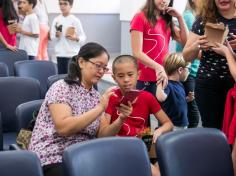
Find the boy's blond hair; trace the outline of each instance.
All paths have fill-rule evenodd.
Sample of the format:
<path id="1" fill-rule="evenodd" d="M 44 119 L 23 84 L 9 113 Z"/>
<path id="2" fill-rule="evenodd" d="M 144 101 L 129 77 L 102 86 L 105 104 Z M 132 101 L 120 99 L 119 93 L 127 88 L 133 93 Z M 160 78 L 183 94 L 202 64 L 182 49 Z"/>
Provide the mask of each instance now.
<path id="1" fill-rule="evenodd" d="M 190 63 L 185 61 L 181 53 L 172 53 L 170 54 L 169 54 L 165 57 L 163 65 L 164 65 L 164 68 L 168 76 L 172 75 L 177 69 L 178 71 L 178 68 L 183 67 L 183 68 L 189 65 Z"/>

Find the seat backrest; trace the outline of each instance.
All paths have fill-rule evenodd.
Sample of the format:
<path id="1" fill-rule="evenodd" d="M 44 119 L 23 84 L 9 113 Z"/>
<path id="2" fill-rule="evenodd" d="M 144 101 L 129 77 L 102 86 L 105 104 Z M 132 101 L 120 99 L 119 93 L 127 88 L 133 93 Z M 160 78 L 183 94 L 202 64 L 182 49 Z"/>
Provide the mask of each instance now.
<path id="1" fill-rule="evenodd" d="M 3 135 L 2 126 L 2 122 L 1 111 L 0 113 L 0 151 L 4 150 L 3 149 Z"/>
<path id="2" fill-rule="evenodd" d="M 0 63 L 0 77 L 5 77 L 9 76 L 9 72 L 8 67 L 5 63 L 1 62 Z"/>
<path id="3" fill-rule="evenodd" d="M 63 163 L 66 176 L 88 176 L 92 175 L 101 176 L 151 176 L 150 164 L 145 144 L 141 140 L 137 138 L 125 137 L 110 137 L 108 138 L 101 138 L 80 143 L 72 145 L 65 150 L 63 154 Z"/>
<path id="4" fill-rule="evenodd" d="M 17 61 L 28 60 L 28 56 L 26 52 L 23 50 L 18 49 L 17 53 L 4 48 L 0 48 L 0 62 L 1 62 L 5 63 L 8 67 L 9 73 L 10 76 L 14 76 L 14 63 Z"/>
<path id="5" fill-rule="evenodd" d="M 16 131 L 16 119 L 15 112 L 16 108 L 18 105 L 28 101 L 40 99 L 40 84 L 38 80 L 31 78 L 10 77 L 0 77 L 0 111 L 2 115 L 3 131 L 5 132 L 9 132 Z"/>
<path id="6" fill-rule="evenodd" d="M 63 79 L 68 75 L 66 74 L 56 74 L 58 75 L 53 75 L 49 77 L 48 76 L 47 84 L 48 90 L 52 84 L 57 81 L 61 79 Z"/>
<path id="7" fill-rule="evenodd" d="M 19 132 L 21 128 L 27 128 L 29 124 L 33 117 L 33 113 L 39 110 L 43 102 L 43 99 L 39 100 L 35 100 L 23 103 L 17 106 L 16 111 L 17 127 L 17 133 Z"/>
<path id="8" fill-rule="evenodd" d="M 16 175 L 23 176 L 43 176 L 42 168 L 39 160 L 36 154 L 33 153 L 28 151 L 22 151 L 24 150 L 20 151 L 8 151 L 0 152 L 0 175 L 3 176 L 18 176 Z"/>
<path id="9" fill-rule="evenodd" d="M 53 75 L 57 74 L 57 69 L 54 63 L 50 61 L 41 61 L 33 60 L 29 60 L 27 61 L 23 61 L 15 62 L 15 72 L 16 76 L 23 77 L 31 77 L 36 79 L 39 80 L 41 89 L 42 96 L 40 97 L 44 98 L 45 95 L 47 90 L 47 83 L 48 77 Z"/>
<path id="10" fill-rule="evenodd" d="M 162 176 L 226 176 L 233 176 L 233 171 L 231 155 L 229 146 L 223 133 L 217 129 L 203 128 L 195 128 L 193 129 L 183 130 L 175 132 L 171 132 L 163 135 L 158 138 L 156 144 L 156 150 L 158 162 Z"/>

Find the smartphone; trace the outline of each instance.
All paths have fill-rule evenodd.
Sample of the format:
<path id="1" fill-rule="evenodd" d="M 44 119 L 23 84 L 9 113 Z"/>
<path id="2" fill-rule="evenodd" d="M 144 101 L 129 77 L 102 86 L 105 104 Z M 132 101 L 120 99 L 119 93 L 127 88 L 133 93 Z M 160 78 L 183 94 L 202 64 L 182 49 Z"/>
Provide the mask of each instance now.
<path id="1" fill-rule="evenodd" d="M 132 90 L 130 91 L 125 93 L 123 97 L 120 99 L 119 104 L 120 105 L 121 104 L 128 105 L 129 100 L 131 103 L 132 103 L 138 96 L 140 92 L 140 90 Z"/>

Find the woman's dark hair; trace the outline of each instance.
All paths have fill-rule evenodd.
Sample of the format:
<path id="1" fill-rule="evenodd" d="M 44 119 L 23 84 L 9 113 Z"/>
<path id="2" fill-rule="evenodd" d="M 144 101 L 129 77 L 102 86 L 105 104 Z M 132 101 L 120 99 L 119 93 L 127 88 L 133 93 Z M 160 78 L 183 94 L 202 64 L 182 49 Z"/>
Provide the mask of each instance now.
<path id="1" fill-rule="evenodd" d="M 71 61 L 70 61 L 68 69 L 68 74 L 66 78 L 64 79 L 66 83 L 70 85 L 72 84 L 76 84 L 80 85 L 81 83 L 82 74 L 81 71 L 80 67 L 78 63 L 78 59 L 85 59 L 83 60 L 88 61 L 92 58 L 95 58 L 103 54 L 104 53 L 106 53 L 109 59 L 110 57 L 107 51 L 104 47 L 97 43 L 90 42 L 81 47 L 80 51 L 79 51 L 78 55 L 72 57 Z"/>
<path id="2" fill-rule="evenodd" d="M 8 25 L 9 24 L 8 20 L 15 20 L 19 21 L 19 18 L 13 4 L 12 0 L 0 0 L 0 6 L 3 16 L 3 20 L 5 25 Z"/>
<path id="3" fill-rule="evenodd" d="M 200 16 L 202 17 L 204 25 L 206 22 L 210 22 L 215 23 L 217 22 L 217 18 L 219 15 L 219 13 L 217 7 L 215 3 L 215 1 L 211 0 L 205 0 L 207 1 L 203 3 L 202 6 Z"/>
<path id="4" fill-rule="evenodd" d="M 137 60 L 134 56 L 130 55 L 119 55 L 121 56 L 117 56 L 114 60 L 112 64 L 112 68 L 113 74 L 115 73 L 116 69 L 116 65 L 122 63 L 128 62 L 132 62 L 137 69 L 138 71 L 138 65 Z"/>
<path id="5" fill-rule="evenodd" d="M 146 0 L 146 3 L 142 9 L 141 9 L 144 13 L 147 19 L 153 28 L 156 25 L 157 21 L 156 17 L 156 13 L 157 9 L 155 4 L 155 0 Z M 164 13 L 161 13 L 161 17 L 166 21 L 167 25 L 167 27 L 170 27 L 171 31 L 171 36 L 174 37 L 176 36 L 174 30 L 174 23 L 172 21 L 172 16 L 167 13 L 163 14 Z M 170 0 L 169 6 L 167 7 L 172 7 L 173 5 L 173 0 Z"/>

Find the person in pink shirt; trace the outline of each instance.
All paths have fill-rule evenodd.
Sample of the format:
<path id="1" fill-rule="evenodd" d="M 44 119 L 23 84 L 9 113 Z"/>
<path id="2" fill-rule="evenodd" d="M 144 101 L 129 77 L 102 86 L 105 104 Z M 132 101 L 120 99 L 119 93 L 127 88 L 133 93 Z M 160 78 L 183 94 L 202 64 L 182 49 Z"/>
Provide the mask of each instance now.
<path id="1" fill-rule="evenodd" d="M 161 81 L 164 87 L 166 86 L 168 81 L 167 76 L 162 65 L 164 57 L 168 52 L 170 39 L 171 37 L 183 45 L 184 45 L 187 39 L 188 30 L 187 29 L 184 21 L 180 13 L 179 13 L 172 7 L 173 3 L 173 0 L 146 0 L 145 6 L 134 16 L 132 20 L 130 29 L 131 33 L 131 42 L 133 55 L 138 59 L 139 63 L 139 68 L 141 72 L 138 81 L 137 88 L 140 89 L 146 88 L 144 89 L 148 91 L 155 95 L 156 89 L 156 82 Z M 180 26 L 178 28 L 172 21 L 172 17 L 176 17 Z"/>
<path id="2" fill-rule="evenodd" d="M 7 48 L 15 50 L 14 46 L 16 46 L 16 25 L 18 20 L 18 16 L 16 11 L 11 0 L 0 0 L 0 25 L 1 43 Z M 12 47 L 13 45 L 13 49 Z"/>

